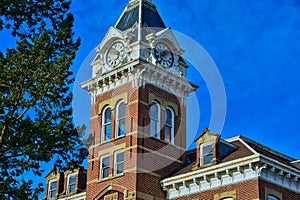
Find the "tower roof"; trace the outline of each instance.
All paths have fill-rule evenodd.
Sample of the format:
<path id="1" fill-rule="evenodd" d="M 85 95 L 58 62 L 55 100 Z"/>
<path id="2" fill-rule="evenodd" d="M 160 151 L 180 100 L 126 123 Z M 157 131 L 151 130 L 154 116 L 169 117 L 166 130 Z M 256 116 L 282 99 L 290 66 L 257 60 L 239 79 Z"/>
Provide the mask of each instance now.
<path id="1" fill-rule="evenodd" d="M 156 8 L 156 7 L 151 0 L 131 0 L 127 5 L 115 26 L 118 30 L 125 31 L 130 30 L 133 32 L 139 31 L 137 32 L 141 33 L 141 28 L 153 27 L 162 29 L 166 28 L 166 27 Z"/>

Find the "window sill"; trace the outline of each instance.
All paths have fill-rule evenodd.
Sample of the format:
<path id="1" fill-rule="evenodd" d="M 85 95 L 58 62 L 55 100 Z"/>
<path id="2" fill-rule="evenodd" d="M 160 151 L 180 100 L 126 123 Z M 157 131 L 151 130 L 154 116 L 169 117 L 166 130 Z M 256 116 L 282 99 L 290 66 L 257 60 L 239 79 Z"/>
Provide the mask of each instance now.
<path id="1" fill-rule="evenodd" d="M 101 143 L 101 145 L 104 144 L 111 142 L 113 140 L 109 140 L 105 141 L 101 141 L 100 145 Z"/>
<path id="2" fill-rule="evenodd" d="M 109 180 L 110 180 L 121 177 L 125 175 L 124 171 L 123 173 L 115 175 L 116 176 L 109 175 L 111 176 L 101 179 L 98 180 L 97 183 L 103 182 Z"/>
<path id="3" fill-rule="evenodd" d="M 156 137 L 152 136 L 150 136 L 150 138 L 155 139 L 158 141 L 159 141 L 165 144 L 172 145 L 178 147 L 178 146 L 173 143 L 169 142 L 166 141 Z"/>
<path id="4" fill-rule="evenodd" d="M 124 135 L 115 137 L 113 140 L 117 140 L 118 139 L 123 138 L 127 135 L 125 133 Z"/>
<path id="5" fill-rule="evenodd" d="M 108 177 L 99 179 L 97 182 L 99 183 L 100 182 L 106 181 L 112 178 L 111 177 L 111 176 Z"/>
<path id="6" fill-rule="evenodd" d="M 79 192 L 78 188 L 75 188 L 75 190 L 71 192 L 68 192 L 64 191 L 62 195 L 59 197 L 66 197 L 71 196 Z"/>
<path id="7" fill-rule="evenodd" d="M 126 137 L 126 133 L 125 135 L 116 137 L 112 139 L 106 141 L 102 141 L 101 140 L 100 145 L 108 144 L 107 143 L 115 141 Z"/>

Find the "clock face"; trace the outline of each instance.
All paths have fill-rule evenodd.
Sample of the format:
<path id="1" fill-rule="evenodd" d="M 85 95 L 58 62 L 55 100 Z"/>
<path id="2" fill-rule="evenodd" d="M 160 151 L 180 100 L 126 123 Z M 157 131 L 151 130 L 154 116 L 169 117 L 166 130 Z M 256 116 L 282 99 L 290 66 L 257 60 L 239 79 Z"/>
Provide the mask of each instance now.
<path id="1" fill-rule="evenodd" d="M 171 67 L 173 64 L 174 60 L 174 56 L 170 49 L 166 44 L 162 43 L 157 43 L 157 44 L 154 50 L 154 56 L 158 62 L 160 64 L 165 67 Z"/>
<path id="2" fill-rule="evenodd" d="M 124 51 L 124 44 L 122 42 L 118 41 L 114 43 L 113 43 L 109 48 L 106 55 L 106 62 L 109 66 L 114 67 L 116 66 L 123 60 L 125 52 Z"/>

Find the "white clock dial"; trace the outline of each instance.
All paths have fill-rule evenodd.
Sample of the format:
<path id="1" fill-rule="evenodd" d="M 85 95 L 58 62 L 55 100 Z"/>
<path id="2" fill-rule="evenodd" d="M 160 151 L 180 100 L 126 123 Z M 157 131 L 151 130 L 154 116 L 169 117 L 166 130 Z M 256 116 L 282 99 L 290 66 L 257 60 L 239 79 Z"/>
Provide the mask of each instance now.
<path id="1" fill-rule="evenodd" d="M 158 62 L 160 64 L 165 67 L 171 67 L 173 65 L 174 61 L 174 56 L 170 49 L 166 44 L 162 43 L 157 43 L 157 44 L 154 50 L 154 56 Z"/>
<path id="2" fill-rule="evenodd" d="M 124 44 L 122 42 L 118 41 L 114 43 L 113 43 L 108 50 L 106 56 L 106 62 L 109 66 L 114 67 L 116 66 L 123 60 L 125 52 L 124 51 Z"/>

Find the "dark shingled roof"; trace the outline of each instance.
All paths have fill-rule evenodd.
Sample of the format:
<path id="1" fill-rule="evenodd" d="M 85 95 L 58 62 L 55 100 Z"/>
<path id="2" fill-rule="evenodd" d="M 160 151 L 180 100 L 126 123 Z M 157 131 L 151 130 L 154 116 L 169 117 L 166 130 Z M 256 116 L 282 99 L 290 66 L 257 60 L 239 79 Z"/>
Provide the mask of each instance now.
<path id="1" fill-rule="evenodd" d="M 187 173 L 191 171 L 192 171 L 193 164 L 194 166 L 196 162 L 196 149 L 193 149 L 186 152 L 187 161 L 183 167 L 179 170 L 175 172 L 175 173 L 171 175 L 174 176 Z"/>
<path id="2" fill-rule="evenodd" d="M 258 153 L 275 160 L 286 165 L 294 168 L 298 170 L 300 169 L 300 161 L 292 158 L 283 154 L 279 153 L 274 150 L 269 148 L 254 141 L 239 135 L 239 139 L 230 140 L 229 144 L 231 144 L 238 148 L 234 151 L 230 153 L 222 159 L 219 163 L 225 163 L 231 161 L 249 156 L 254 155 L 254 152 L 251 151 L 251 148 Z M 192 167 L 195 165 L 196 161 L 196 149 L 194 149 L 189 151 L 189 153 L 194 155 L 186 156 L 189 158 L 194 158 L 189 160 L 184 167 L 180 169 L 171 176 L 174 176 L 184 174 L 192 171 Z"/>
<path id="3" fill-rule="evenodd" d="M 293 167 L 298 169 L 292 162 L 296 160 L 297 159 L 292 158 L 288 156 L 275 151 L 276 150 L 270 149 L 270 148 L 256 142 L 247 138 L 243 137 L 241 138 L 253 149 L 258 153 L 263 155 L 267 157 L 275 160 L 288 166 Z"/>
<path id="4" fill-rule="evenodd" d="M 294 165 L 300 167 L 300 160 L 293 162 Z"/>
<path id="5" fill-rule="evenodd" d="M 237 141 L 229 142 L 232 144 L 237 147 L 238 147 L 238 149 L 221 160 L 220 163 L 224 163 L 230 161 L 241 158 L 253 155 L 254 153 L 241 142 L 239 140 L 235 140 Z"/>
<path id="6" fill-rule="evenodd" d="M 149 27 L 166 28 L 165 24 L 164 23 L 157 10 L 155 5 L 145 0 L 142 0 L 142 14 L 141 21 L 142 27 Z M 139 1 L 135 1 L 135 2 L 128 4 L 125 11 L 121 17 L 119 21 L 116 26 L 116 28 L 123 31 L 130 28 L 136 26 L 134 25 L 139 24 L 139 8 L 140 4 Z"/>

